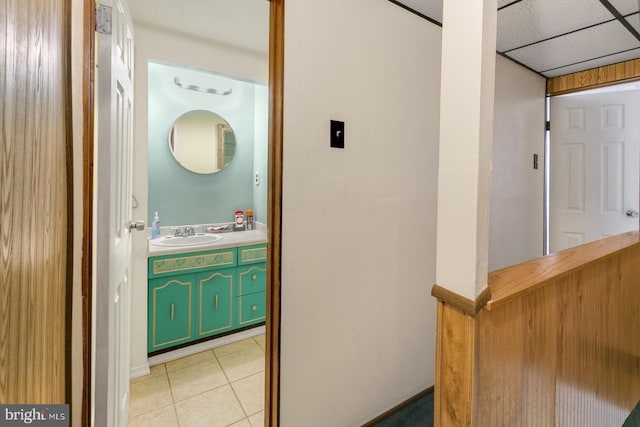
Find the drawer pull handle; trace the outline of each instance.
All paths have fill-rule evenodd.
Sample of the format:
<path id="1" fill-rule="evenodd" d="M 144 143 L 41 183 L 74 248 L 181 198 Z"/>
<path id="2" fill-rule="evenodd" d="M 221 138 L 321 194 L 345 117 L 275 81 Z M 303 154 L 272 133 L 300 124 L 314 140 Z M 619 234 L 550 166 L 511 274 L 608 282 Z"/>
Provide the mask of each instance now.
<path id="1" fill-rule="evenodd" d="M 252 305 L 251 310 L 252 312 L 256 312 L 258 308 L 258 306 L 256 305 Z"/>
<path id="2" fill-rule="evenodd" d="M 251 277 L 253 281 L 257 280 L 257 275 L 255 274 L 254 273 Z"/>
<path id="3" fill-rule="evenodd" d="M 214 297 L 214 311 L 217 311 L 218 309 L 218 297 L 217 293 Z"/>
<path id="4" fill-rule="evenodd" d="M 172 302 L 170 309 L 170 320 L 174 320 L 175 308 L 173 303 Z"/>

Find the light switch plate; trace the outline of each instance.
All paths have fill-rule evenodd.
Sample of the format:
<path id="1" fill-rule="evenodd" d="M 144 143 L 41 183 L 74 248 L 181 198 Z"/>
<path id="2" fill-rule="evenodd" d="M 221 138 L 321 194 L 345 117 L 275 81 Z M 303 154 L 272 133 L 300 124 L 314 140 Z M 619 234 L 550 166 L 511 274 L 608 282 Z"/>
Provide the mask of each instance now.
<path id="1" fill-rule="evenodd" d="M 341 121 L 331 120 L 330 131 L 330 146 L 336 148 L 340 148 L 344 149 L 344 122 Z"/>

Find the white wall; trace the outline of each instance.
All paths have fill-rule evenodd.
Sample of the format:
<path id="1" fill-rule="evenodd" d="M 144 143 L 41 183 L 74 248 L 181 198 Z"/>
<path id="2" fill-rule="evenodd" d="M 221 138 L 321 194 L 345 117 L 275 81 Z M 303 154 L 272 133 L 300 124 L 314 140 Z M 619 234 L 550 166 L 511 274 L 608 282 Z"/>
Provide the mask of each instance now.
<path id="1" fill-rule="evenodd" d="M 359 426 L 399 403 L 434 384 L 435 328 L 435 301 L 429 294 L 435 279 L 435 244 L 441 29 L 385 0 L 327 0 L 320 2 L 287 0 L 285 15 L 285 62 L 282 271 L 281 383 L 281 422 L 283 426 Z M 345 150 L 329 147 L 329 120 L 345 120 Z"/>
<path id="2" fill-rule="evenodd" d="M 254 173 L 259 174 L 258 185 L 254 180 L 253 202 L 254 220 L 267 224 L 268 178 L 268 128 L 269 90 L 268 86 L 255 85 L 255 113 L 254 124 L 255 128 L 254 141 Z"/>
<path id="3" fill-rule="evenodd" d="M 133 177 L 133 193 L 139 203 L 139 207 L 133 211 L 134 219 L 146 219 L 148 208 L 148 168 L 147 65 L 150 60 L 166 62 L 211 71 L 241 79 L 267 84 L 268 80 L 268 56 L 237 49 L 226 45 L 173 33 L 169 33 L 134 22 L 135 44 L 134 166 Z M 147 343 L 147 233 L 134 233 L 132 252 L 132 286 L 131 341 L 131 365 L 132 377 L 144 374 L 148 369 L 146 341 Z"/>
<path id="4" fill-rule="evenodd" d="M 497 55 L 496 62 L 495 101 L 490 224 L 489 271 L 501 268 L 543 255 L 543 222 L 545 90 L 546 79 L 503 57 Z M 533 153 L 538 154 L 539 169 L 533 170 Z"/>

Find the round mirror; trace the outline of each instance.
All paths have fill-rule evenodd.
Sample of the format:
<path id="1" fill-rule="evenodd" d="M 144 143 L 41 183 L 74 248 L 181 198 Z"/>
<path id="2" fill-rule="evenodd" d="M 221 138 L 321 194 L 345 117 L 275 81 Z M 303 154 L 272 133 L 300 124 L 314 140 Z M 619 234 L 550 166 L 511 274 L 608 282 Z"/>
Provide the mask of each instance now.
<path id="1" fill-rule="evenodd" d="M 172 155 L 185 168 L 193 172 L 201 174 L 208 174 L 218 172 L 227 166 L 234 156 L 236 145 L 235 136 L 231 127 L 220 115 L 204 110 L 194 110 L 185 113 L 176 119 L 169 133 L 169 144 Z"/>

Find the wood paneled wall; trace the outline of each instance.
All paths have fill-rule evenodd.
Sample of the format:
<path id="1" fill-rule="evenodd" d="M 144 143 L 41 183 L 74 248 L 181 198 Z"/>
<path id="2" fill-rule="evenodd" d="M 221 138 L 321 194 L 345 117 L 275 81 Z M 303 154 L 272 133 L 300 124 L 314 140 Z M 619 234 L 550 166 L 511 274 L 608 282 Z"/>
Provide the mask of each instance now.
<path id="1" fill-rule="evenodd" d="M 490 310 L 482 310 L 476 315 L 477 339 L 477 391 L 475 395 L 475 426 L 620 426 L 640 398 L 640 243 L 634 231 L 635 244 L 576 267 L 545 281 L 542 286 L 535 286 L 531 292 L 518 293 Z M 522 272 L 534 273 L 531 268 L 516 267 Z"/>
<path id="2" fill-rule="evenodd" d="M 69 2 L 62 0 L 7 0 L 0 3 L 0 40 L 3 56 L 0 67 L 0 133 L 0 403 L 64 403 L 66 399 L 66 317 L 68 241 L 68 190 L 67 155 L 69 126 L 68 119 L 68 42 Z"/>
<path id="3" fill-rule="evenodd" d="M 635 59 L 605 66 L 595 68 L 566 75 L 555 77 L 547 80 L 547 93 L 550 95 L 557 95 L 598 87 L 621 83 L 640 79 L 640 59 Z"/>
<path id="4" fill-rule="evenodd" d="M 440 299 L 437 306 L 436 361 L 434 405 L 434 421 L 436 426 L 472 426 L 474 406 L 474 392 L 476 327 L 473 315 L 464 312 Z"/>
<path id="5" fill-rule="evenodd" d="M 441 292 L 436 285 L 431 293 L 438 298 L 438 312 L 434 419 L 436 426 L 524 426 L 593 427 L 620 426 L 640 399 L 640 232 L 632 231 L 489 273 L 488 302 L 485 295 L 461 305 L 447 292 Z"/>

